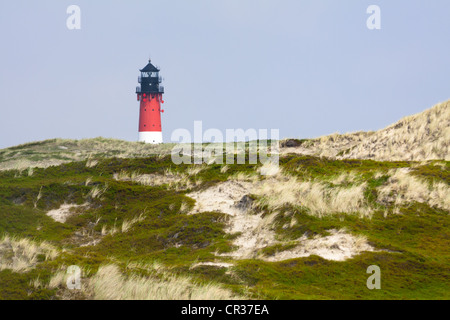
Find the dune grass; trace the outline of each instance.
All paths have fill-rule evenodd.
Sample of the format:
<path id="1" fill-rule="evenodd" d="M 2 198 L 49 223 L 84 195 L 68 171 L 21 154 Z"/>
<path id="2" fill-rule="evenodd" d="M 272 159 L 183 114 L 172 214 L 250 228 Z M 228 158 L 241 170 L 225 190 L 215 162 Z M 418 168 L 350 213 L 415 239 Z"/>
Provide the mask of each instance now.
<path id="1" fill-rule="evenodd" d="M 48 243 L 60 253 L 52 259 L 37 254 L 23 271 L 6 268 L 0 271 L 0 299 L 67 298 L 62 284 L 64 266 L 78 265 L 84 270 L 93 270 L 85 278 L 97 284 L 97 296 L 91 289 L 77 298 L 152 298 L 145 294 L 152 284 L 166 288 L 166 294 L 159 297 L 215 297 L 226 298 L 241 296 L 252 298 L 397 299 L 449 298 L 448 282 L 449 270 L 450 220 L 445 202 L 448 185 L 446 169 L 449 163 L 383 162 L 368 160 L 339 160 L 290 154 L 280 158 L 281 172 L 274 176 L 259 175 L 260 165 L 234 165 L 174 166 L 169 156 L 154 156 L 130 159 L 121 158 L 97 159 L 95 165 L 86 165 L 86 160 L 63 164 L 57 167 L 35 168 L 31 175 L 15 170 L 0 172 L 0 233 L 23 239 L 33 239 L 33 243 Z M 276 237 L 288 243 L 303 236 L 310 239 L 329 235 L 330 230 L 344 229 L 357 237 L 363 237 L 378 251 L 363 253 L 345 261 L 331 261 L 312 256 L 271 263 L 260 259 L 233 260 L 233 268 L 208 265 L 191 266 L 200 262 L 230 262 L 230 258 L 219 256 L 234 251 L 233 242 L 240 234 L 227 234 L 228 216 L 219 212 L 202 212 L 195 215 L 188 214 L 195 204 L 186 194 L 198 190 L 203 190 L 228 180 L 243 181 L 262 187 L 252 196 L 254 214 L 261 214 Z M 130 263 L 150 264 L 157 259 L 176 276 L 168 282 L 150 282 L 154 274 L 125 268 Z M 59 208 L 63 203 L 88 204 L 80 214 L 71 216 L 62 224 L 45 215 L 48 211 Z M 166 173 L 187 178 L 192 183 L 181 188 L 171 188 L 169 183 L 143 183 L 137 178 L 143 175 L 162 178 Z M 379 264 L 383 274 L 381 291 L 368 290 L 365 285 L 367 265 Z M 111 275 L 115 282 L 135 293 L 122 295 L 111 293 L 112 284 L 106 275 Z M 267 255 L 292 249 L 289 245 L 265 249 Z M 176 286 L 184 283 L 186 278 L 192 284 L 189 291 L 176 291 Z M 436 193 L 409 183 L 404 179 L 415 179 L 428 188 L 434 188 Z M 95 244 L 84 246 L 88 235 L 96 240 Z M 168 287 L 172 280 L 175 294 Z M 399 175 L 407 168 L 407 177 Z"/>
<path id="2" fill-rule="evenodd" d="M 21 239 L 4 235 L 0 240 L 0 270 L 8 269 L 17 272 L 25 272 L 40 262 L 55 259 L 58 254 L 58 250 L 47 242 L 43 241 L 39 243 L 33 241 L 26 238 L 21 238 Z"/>

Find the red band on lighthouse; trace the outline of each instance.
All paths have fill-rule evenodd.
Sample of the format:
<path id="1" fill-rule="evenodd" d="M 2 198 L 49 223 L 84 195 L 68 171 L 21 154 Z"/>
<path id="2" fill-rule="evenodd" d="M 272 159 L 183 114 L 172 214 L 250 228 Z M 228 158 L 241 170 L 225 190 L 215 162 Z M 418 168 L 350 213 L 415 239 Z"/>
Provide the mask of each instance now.
<path id="1" fill-rule="evenodd" d="M 156 99 L 151 100 L 145 100 L 141 101 L 140 106 L 139 130 L 139 132 L 150 131 L 162 131 L 161 125 L 160 104 Z"/>

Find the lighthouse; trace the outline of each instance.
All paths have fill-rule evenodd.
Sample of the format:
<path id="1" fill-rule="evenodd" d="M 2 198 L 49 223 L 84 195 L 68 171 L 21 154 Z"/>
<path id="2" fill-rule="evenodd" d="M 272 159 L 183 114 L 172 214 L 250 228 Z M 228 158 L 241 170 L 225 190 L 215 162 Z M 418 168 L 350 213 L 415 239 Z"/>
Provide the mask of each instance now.
<path id="1" fill-rule="evenodd" d="M 161 122 L 161 113 L 165 111 L 161 109 L 161 104 L 164 103 L 163 99 L 164 87 L 160 85 L 163 80 L 159 74 L 160 70 L 151 63 L 150 59 L 148 63 L 144 68 L 140 70 L 141 74 L 138 78 L 140 85 L 136 87 L 137 100 L 140 101 L 139 126 L 139 141 L 147 143 L 158 144 L 163 142 Z"/>

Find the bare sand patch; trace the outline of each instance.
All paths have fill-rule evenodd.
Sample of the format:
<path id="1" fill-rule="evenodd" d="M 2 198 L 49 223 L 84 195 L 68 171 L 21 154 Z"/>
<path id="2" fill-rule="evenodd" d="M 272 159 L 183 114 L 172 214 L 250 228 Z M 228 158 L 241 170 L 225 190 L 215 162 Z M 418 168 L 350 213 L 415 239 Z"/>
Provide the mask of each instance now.
<path id="1" fill-rule="evenodd" d="M 222 212 L 231 215 L 226 231 L 232 234 L 240 233 L 239 237 L 232 243 L 238 248 L 230 253 L 218 254 L 218 256 L 225 256 L 237 259 L 247 259 L 258 258 L 268 261 L 279 261 L 312 255 L 317 255 L 329 260 L 342 261 L 352 257 L 364 251 L 373 251 L 372 247 L 368 244 L 366 239 L 360 236 L 354 236 L 342 230 L 329 230 L 331 235 L 309 239 L 305 235 L 295 241 L 299 243 L 295 248 L 278 252 L 269 257 L 261 256 L 260 249 L 277 244 L 284 244 L 284 242 L 276 240 L 276 235 L 272 228 L 277 212 L 264 216 L 260 213 L 251 212 L 252 202 L 248 195 L 254 192 L 260 183 L 252 183 L 241 181 L 228 181 L 204 190 L 192 193 L 187 195 L 197 200 L 191 214 L 208 211 Z"/>
<path id="2" fill-rule="evenodd" d="M 238 247 L 238 249 L 229 253 L 223 254 L 223 256 L 228 256 L 237 259 L 246 259 L 257 258 L 259 255 L 259 250 L 277 243 L 275 240 L 275 233 L 264 223 L 264 219 L 259 215 L 251 215 L 243 213 L 242 215 L 236 216 L 232 219 L 228 232 L 233 233 L 239 232 L 242 234 L 232 243 Z"/>
<path id="3" fill-rule="evenodd" d="M 60 208 L 48 211 L 46 215 L 52 218 L 56 221 L 64 224 L 68 217 L 72 215 L 77 213 L 75 209 L 85 207 L 89 205 L 86 203 L 82 205 L 70 204 L 64 204 L 60 206 Z"/>
<path id="4" fill-rule="evenodd" d="M 242 181 L 226 181 L 226 182 L 218 184 L 205 190 L 189 193 L 188 196 L 196 200 L 196 204 L 191 212 L 191 214 L 202 212 L 222 212 L 234 216 L 241 214 L 240 209 L 234 205 L 245 196 L 250 193 L 253 188 L 253 183 Z"/>
<path id="5" fill-rule="evenodd" d="M 258 250 L 267 246 L 273 244 L 275 235 L 268 227 L 270 220 L 261 218 L 261 214 L 250 214 L 251 201 L 247 196 L 255 190 L 256 184 L 248 182 L 231 180 L 221 183 L 210 188 L 189 194 L 187 195 L 197 201 L 191 213 L 192 214 L 209 211 L 226 213 L 231 216 L 229 224 L 225 230 L 230 233 L 242 233 L 233 243 L 238 249 L 230 253 L 224 254 L 221 256 L 230 256 L 237 259 L 254 258 Z"/>
<path id="6" fill-rule="evenodd" d="M 343 261 L 359 254 L 364 251 L 374 251 L 374 248 L 367 243 L 367 238 L 360 236 L 354 236 L 342 230 L 334 230 L 329 230 L 330 234 L 329 236 L 317 237 L 309 239 L 304 236 L 298 240 L 299 244 L 297 247 L 276 253 L 272 256 L 263 259 L 267 261 L 279 261 L 301 257 L 306 257 L 312 255 L 316 255 L 328 260 L 339 261 Z"/>
<path id="7" fill-rule="evenodd" d="M 234 265 L 230 263 L 220 262 L 201 262 L 193 264 L 190 268 L 195 268 L 201 266 L 212 266 L 222 268 L 228 268 L 233 266 Z"/>

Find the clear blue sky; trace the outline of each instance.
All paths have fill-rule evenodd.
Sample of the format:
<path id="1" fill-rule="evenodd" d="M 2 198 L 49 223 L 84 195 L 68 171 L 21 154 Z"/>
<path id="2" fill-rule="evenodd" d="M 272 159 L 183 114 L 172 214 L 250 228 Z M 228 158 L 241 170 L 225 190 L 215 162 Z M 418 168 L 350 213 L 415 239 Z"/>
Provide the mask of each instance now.
<path id="1" fill-rule="evenodd" d="M 313 137 L 329 133 L 380 129 L 404 116 L 419 112 L 450 97 L 450 1 L 380 0 L 240 0 L 78 1 L 42 1 L 6 0 L 0 2 L 0 148 L 27 142 L 58 137 L 75 139 L 101 136 L 137 141 L 138 103 L 134 92 L 140 68 L 144 67 L 150 54 L 154 64 L 160 66 L 166 91 L 163 130 L 165 141 L 169 141 L 172 131 L 178 128 L 192 129 L 194 120 L 202 120 L 204 128 L 230 129 L 235 128 L 280 129 L 280 137 Z M 81 7 L 81 30 L 68 30 L 66 26 L 66 9 L 71 3 Z M 381 30 L 368 30 L 366 9 L 371 3 L 381 7 Z"/>

